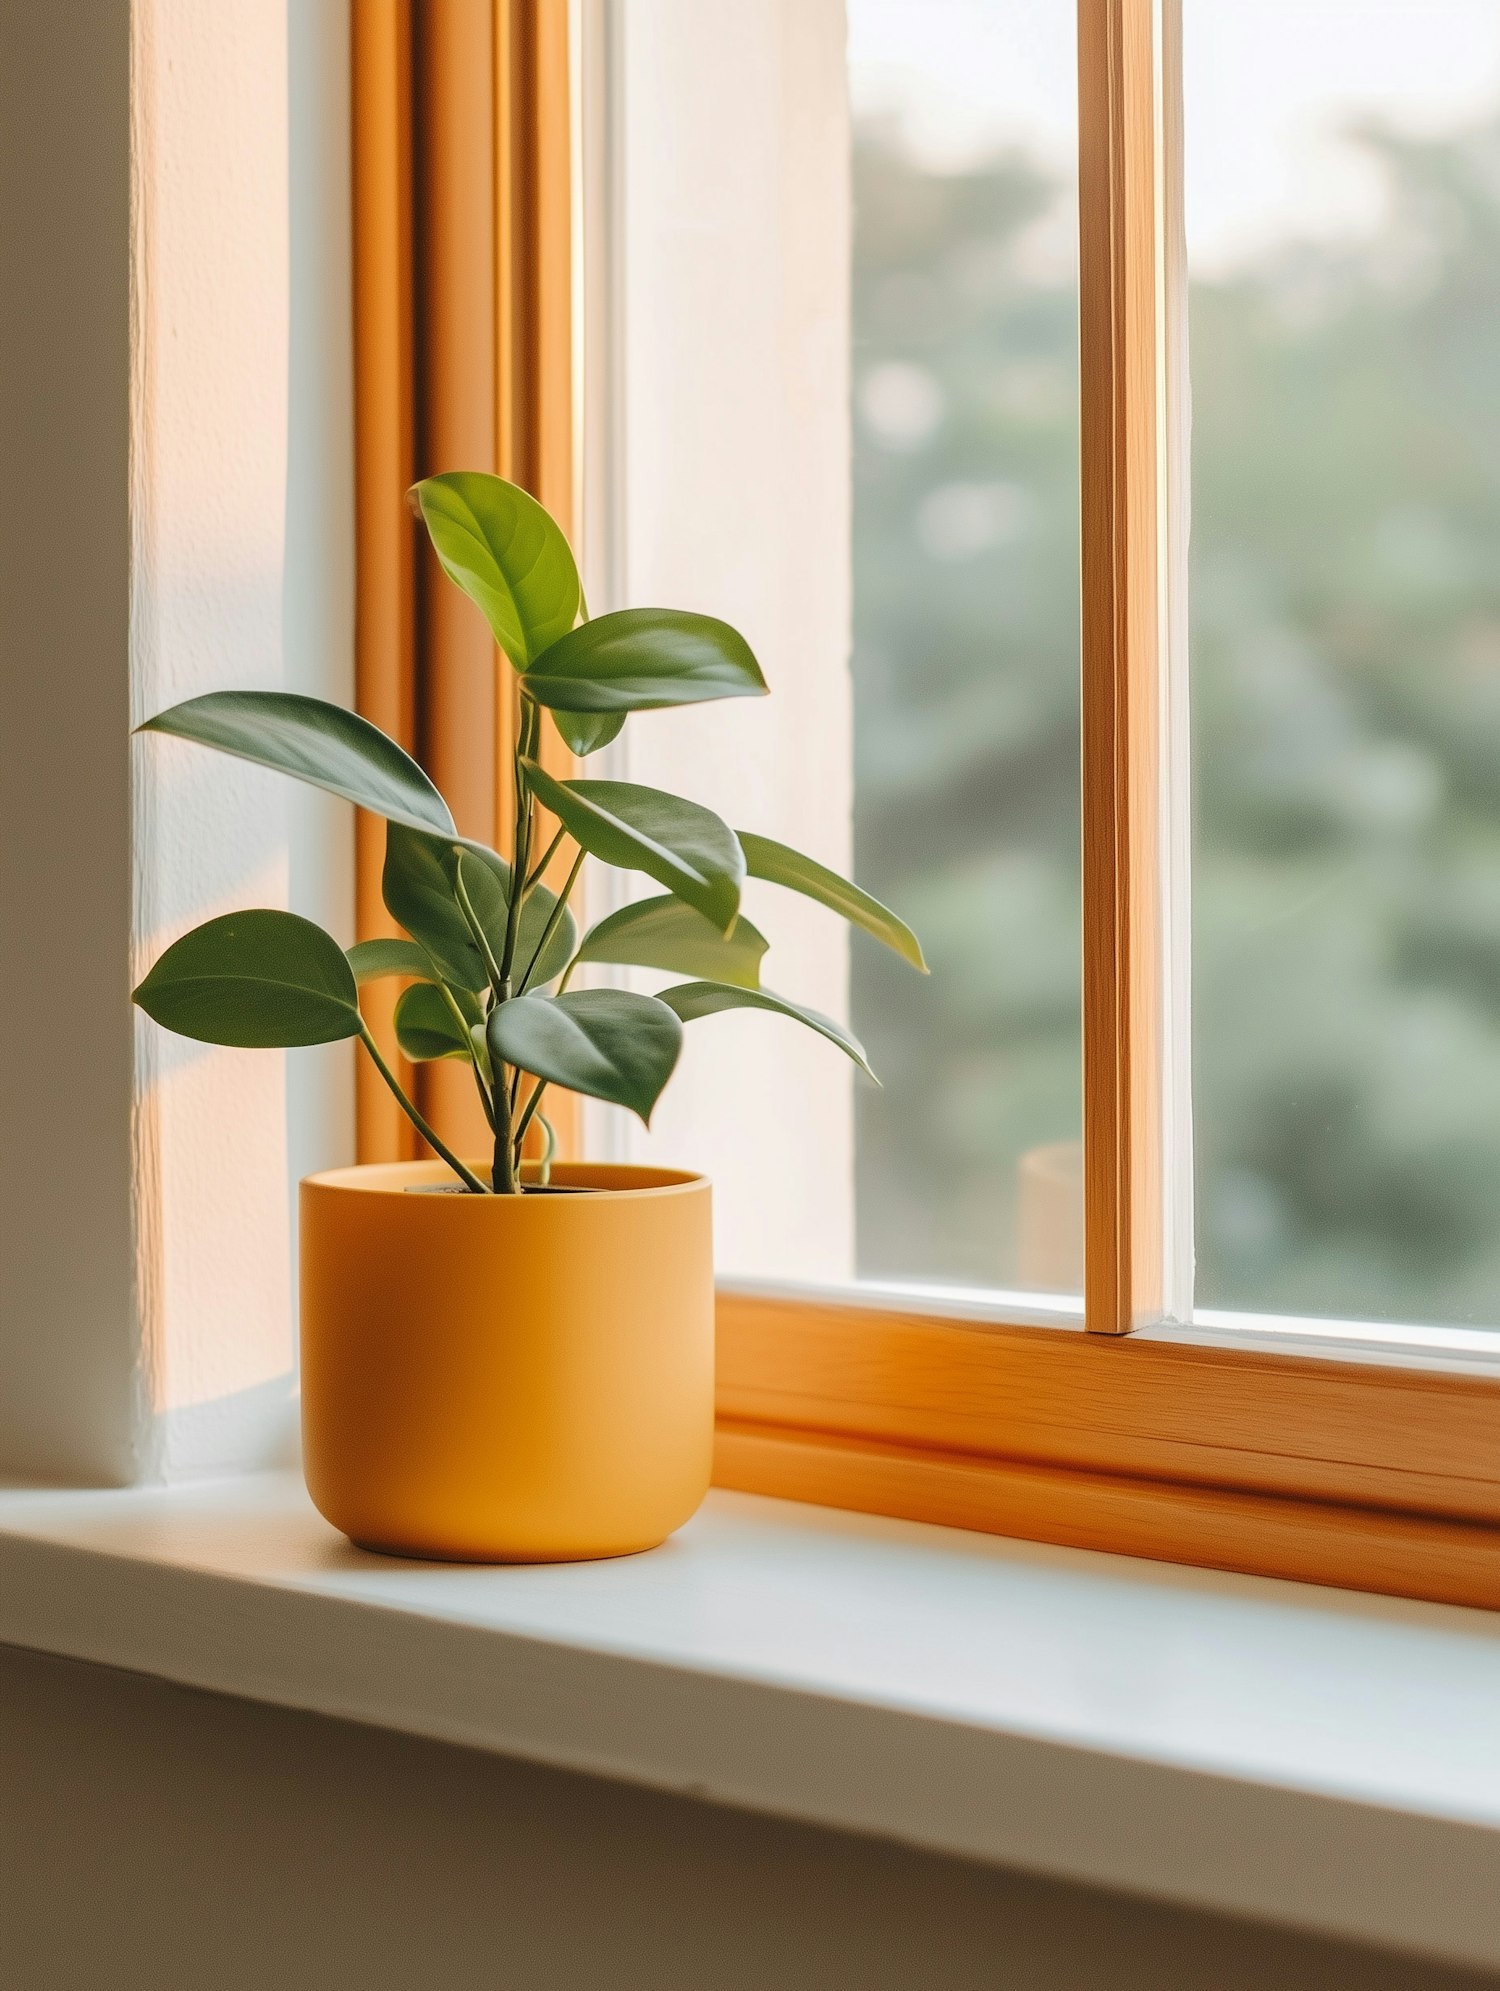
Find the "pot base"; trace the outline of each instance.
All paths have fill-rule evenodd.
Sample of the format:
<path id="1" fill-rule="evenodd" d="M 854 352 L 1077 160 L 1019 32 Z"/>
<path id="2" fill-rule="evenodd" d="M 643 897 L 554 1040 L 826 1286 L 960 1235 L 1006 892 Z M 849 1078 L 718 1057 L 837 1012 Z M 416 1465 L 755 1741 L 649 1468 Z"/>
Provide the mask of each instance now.
<path id="1" fill-rule="evenodd" d="M 362 1552 L 385 1558 L 472 1567 L 533 1566 L 618 1559 L 652 1552 L 672 1537 L 665 1536 L 626 1547 L 582 1547 L 566 1551 L 530 1552 L 458 1552 L 406 1545 L 387 1544 L 347 1537 L 351 1545 Z"/>

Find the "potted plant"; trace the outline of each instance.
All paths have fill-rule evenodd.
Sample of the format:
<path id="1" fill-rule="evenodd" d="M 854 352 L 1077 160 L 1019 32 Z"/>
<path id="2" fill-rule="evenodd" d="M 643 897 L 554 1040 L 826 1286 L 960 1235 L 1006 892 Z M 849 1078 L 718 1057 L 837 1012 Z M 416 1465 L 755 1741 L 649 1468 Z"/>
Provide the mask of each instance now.
<path id="1" fill-rule="evenodd" d="M 678 1058 L 684 1025 L 729 1008 L 761 1009 L 813 1029 L 868 1071 L 860 1045 L 837 1023 L 761 986 L 765 939 L 739 911 L 743 879 L 761 877 L 818 901 L 924 968 L 918 941 L 897 917 L 845 879 L 775 840 L 734 830 L 702 805 L 625 781 L 553 778 L 537 756 L 546 722 L 583 758 L 615 739 L 630 713 L 767 692 L 749 645 L 724 621 L 670 609 L 631 609 L 587 619 L 574 558 L 559 527 L 526 492 L 492 475 L 458 473 L 425 479 L 411 493 L 444 571 L 487 616 L 516 706 L 513 837 L 508 857 L 458 833 L 448 806 L 416 761 L 363 717 L 321 700 L 280 692 L 215 692 L 172 707 L 140 729 L 190 740 L 309 782 L 386 818 L 385 905 L 407 936 L 342 947 L 318 926 L 286 910 L 255 909 L 211 919 L 167 948 L 133 994 L 160 1026 L 217 1045 L 282 1048 L 357 1038 L 436 1159 L 329 1171 L 301 1184 L 302 1411 L 306 1481 L 321 1513 L 358 1543 L 390 1552 L 468 1560 L 559 1560 L 633 1552 L 660 1542 L 695 1511 L 709 1483 L 713 1411 L 710 1187 L 702 1176 L 659 1168 L 553 1162 L 544 1098 L 555 1085 L 649 1115 Z M 494 1140 L 485 1158 L 454 1154 L 403 1089 L 360 1014 L 359 987 L 379 977 L 403 977 L 395 1030 L 407 1059 L 457 1058 L 468 1066 Z M 610 913 L 580 936 L 569 902 L 586 856 L 649 878 L 661 891 Z M 584 965 L 633 965 L 686 977 L 657 995 L 570 985 Z M 522 1159 L 533 1124 L 544 1135 L 540 1160 Z"/>

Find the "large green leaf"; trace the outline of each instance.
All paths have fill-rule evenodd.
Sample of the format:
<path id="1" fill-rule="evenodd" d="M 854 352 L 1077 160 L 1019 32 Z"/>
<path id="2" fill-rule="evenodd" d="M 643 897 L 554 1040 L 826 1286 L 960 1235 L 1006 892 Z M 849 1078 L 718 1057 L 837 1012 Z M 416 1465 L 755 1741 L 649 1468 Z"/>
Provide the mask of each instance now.
<path id="1" fill-rule="evenodd" d="M 558 710 L 551 715 L 557 731 L 574 755 L 584 757 L 611 743 L 621 733 L 627 715 L 623 712 L 581 712 Z"/>
<path id="2" fill-rule="evenodd" d="M 597 923 L 585 937 L 580 950 L 580 960 L 654 968 L 747 988 L 758 988 L 760 964 L 769 943 L 744 915 L 739 916 L 727 937 L 691 906 L 669 895 L 628 904 Z"/>
<path id="3" fill-rule="evenodd" d="M 765 695 L 768 688 L 747 642 L 732 626 L 715 618 L 685 611 L 647 608 L 622 610 L 593 619 L 560 638 L 527 670 L 526 689 L 538 702 L 553 709 L 582 713 L 617 713 L 673 707 L 728 698 Z"/>
<path id="4" fill-rule="evenodd" d="M 886 944 L 924 974 L 928 972 L 919 940 L 899 917 L 852 882 L 788 846 L 752 833 L 742 832 L 738 835 L 745 857 L 748 875 L 782 885 L 817 901 Z"/>
<path id="5" fill-rule="evenodd" d="M 727 1010 L 745 1008 L 763 1010 L 798 1021 L 840 1047 L 872 1080 L 876 1078 L 868 1063 L 864 1049 L 855 1037 L 826 1015 L 765 990 L 740 988 L 702 980 L 674 986 L 662 992 L 659 999 L 675 1012 L 684 1023 Z"/>
<path id="6" fill-rule="evenodd" d="M 677 1061 L 683 1036 L 677 1015 L 657 999 L 616 989 L 568 993 L 557 997 L 529 995 L 495 1007 L 487 1021 L 488 1045 L 493 1063 L 509 1063 L 568 1089 L 629 1108 L 649 1125 L 650 1114 Z"/>
<path id="7" fill-rule="evenodd" d="M 414 976 L 427 981 L 434 972 L 434 966 L 426 951 L 411 941 L 397 938 L 379 938 L 357 943 L 345 952 L 358 985 L 362 986 L 371 981 L 393 976 Z"/>
<path id="8" fill-rule="evenodd" d="M 469 1026 L 455 1017 L 441 989 L 430 983 L 418 983 L 403 992 L 396 1007 L 395 1028 L 401 1050 L 410 1061 L 419 1062 L 458 1057 L 469 1062 L 474 1055 Z"/>
<path id="9" fill-rule="evenodd" d="M 454 472 L 427 478 L 414 486 L 411 495 L 423 519 L 444 572 L 481 607 L 500 648 L 520 671 L 574 627 L 581 601 L 578 573 L 565 536 L 543 507 L 524 490 L 496 476 L 474 472 Z"/>
<path id="10" fill-rule="evenodd" d="M 458 857 L 462 851 L 465 891 L 497 962 L 502 954 L 511 882 L 511 866 L 496 852 L 469 840 L 436 837 L 393 825 L 388 832 L 382 891 L 387 910 L 430 955 L 440 977 L 459 989 L 478 990 L 488 985 L 486 965 L 464 919 L 457 897 Z M 526 899 L 518 929 L 515 969 L 517 979 L 532 958 L 558 900 L 555 893 L 538 883 Z M 576 948 L 577 928 L 570 912 L 565 911 L 547 945 L 536 980 L 545 983 L 560 974 Z"/>
<path id="11" fill-rule="evenodd" d="M 523 763 L 529 785 L 585 851 L 616 867 L 642 871 L 702 913 L 723 934 L 732 929 L 738 910 L 745 863 L 737 839 L 722 819 L 706 808 L 652 788 L 629 783 L 583 780 L 560 783 L 531 761 Z"/>
<path id="12" fill-rule="evenodd" d="M 228 691 L 207 694 L 184 702 L 144 722 L 138 730 L 182 737 L 312 784 L 400 824 L 452 835 L 454 826 L 448 806 L 422 769 L 392 740 L 360 715 L 324 701 L 298 694 L 267 691 Z"/>
<path id="13" fill-rule="evenodd" d="M 302 1046 L 335 1041 L 355 1035 L 361 1027 L 355 978 L 343 951 L 327 932 L 300 916 L 281 910 L 254 909 L 218 917 L 195 929 L 170 946 L 133 993 L 133 1001 L 161 1025 L 181 1035 L 216 1044 L 255 1048 Z"/>

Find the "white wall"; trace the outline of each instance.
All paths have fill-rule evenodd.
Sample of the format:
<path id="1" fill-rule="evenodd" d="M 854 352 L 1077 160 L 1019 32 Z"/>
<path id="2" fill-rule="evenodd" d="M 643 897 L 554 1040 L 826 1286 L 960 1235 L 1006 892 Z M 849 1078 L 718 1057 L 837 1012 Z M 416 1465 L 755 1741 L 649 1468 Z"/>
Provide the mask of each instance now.
<path id="1" fill-rule="evenodd" d="M 130 387 L 129 10 L 117 0 L 78 0 L 63 8 L 0 0 L 0 594 L 0 1366 L 0 1469 L 105 1480 L 129 1477 L 136 1465 L 136 1330 L 132 1304 L 130 1179 L 131 1027 L 125 1000 L 129 945 L 129 391 Z"/>
<path id="2" fill-rule="evenodd" d="M 136 0 L 135 27 L 136 296 L 133 686 L 139 716 L 205 690 L 230 686 L 285 687 L 348 699 L 352 686 L 347 12 L 325 0 Z M 284 1443 L 294 1395 L 295 1342 L 288 1162 L 340 1156 L 350 1118 L 349 1049 L 292 1057 L 191 1044 L 137 1018 L 139 1289 L 147 1403 L 147 1467 L 168 1477 L 258 1463 Z M 350 812 L 301 796 L 284 780 L 178 742 L 150 739 L 137 743 L 137 971 L 188 926 L 237 907 L 295 905 L 349 935 L 352 892 Z"/>
<path id="3" fill-rule="evenodd" d="M 139 0 L 134 9 L 135 291 L 132 680 L 137 719 L 210 688 L 284 685 L 281 615 L 287 460 L 288 276 L 286 8 L 261 0 Z M 288 1396 L 293 1344 L 289 1302 L 284 1059 L 181 1040 L 137 1016 L 139 1284 L 151 1468 L 168 1474 L 256 1450 Z M 284 781 L 179 742 L 148 739 L 136 743 L 136 975 L 172 941 L 203 919 L 243 907 L 288 905 L 290 799 Z"/>
<path id="4" fill-rule="evenodd" d="M 740 827 L 775 836 L 847 870 L 851 846 L 849 339 L 849 164 L 842 0 L 616 0 L 605 7 L 584 60 L 611 63 L 610 89 L 585 75 L 585 103 L 612 128 L 584 183 L 591 266 L 585 518 L 594 607 L 663 604 L 717 613 L 746 632 L 772 686 L 771 698 L 632 719 L 615 764 L 624 777 L 694 796 Z M 781 1019 L 736 1014 L 698 1022 L 648 1137 L 633 1127 L 621 1135 L 628 1154 L 704 1167 L 714 1177 L 720 1270 L 836 1280 L 853 1274 L 852 1067 L 826 1042 Z M 837 920 L 792 895 L 751 883 L 744 908 L 771 941 L 766 985 L 835 1015 L 847 1015 L 847 935 Z M 614 513 L 601 521 L 603 484 Z"/>
<path id="5" fill-rule="evenodd" d="M 9 1991 L 486 1991 L 1267 1991 L 1475 1991 L 1489 1979 L 1083 1890 L 308 1716 L 208 1696 L 136 1677 L 0 1648 L 0 1972 Z"/>
<path id="6" fill-rule="evenodd" d="M 298 691 L 354 705 L 354 457 L 349 0 L 288 0 L 289 303 L 288 424 L 282 602 L 283 657 L 287 683 Z M 354 814 L 346 804 L 299 784 L 289 784 L 289 906 L 351 945 L 354 937 Z M 354 1162 L 354 1048 L 337 1045 L 289 1053 L 287 1064 L 287 1189 L 295 1247 L 296 1184 L 305 1173 Z"/>
<path id="7" fill-rule="evenodd" d="M 294 1339 L 288 1170 L 347 1157 L 353 1143 L 349 1047 L 289 1058 L 191 1045 L 136 1017 L 133 1042 L 127 980 L 188 926 L 237 906 L 297 906 L 347 938 L 353 899 L 349 811 L 296 795 L 284 781 L 173 741 L 129 741 L 129 722 L 208 688 L 281 685 L 347 700 L 353 687 L 347 0 L 83 0 L 60 10 L 0 0 L 2 314 L 0 318 L 0 439 L 7 468 L 0 595 L 0 910 L 7 941 L 0 1250 L 0 1470 L 108 1481 L 256 1464 L 282 1449 L 294 1416 Z"/>

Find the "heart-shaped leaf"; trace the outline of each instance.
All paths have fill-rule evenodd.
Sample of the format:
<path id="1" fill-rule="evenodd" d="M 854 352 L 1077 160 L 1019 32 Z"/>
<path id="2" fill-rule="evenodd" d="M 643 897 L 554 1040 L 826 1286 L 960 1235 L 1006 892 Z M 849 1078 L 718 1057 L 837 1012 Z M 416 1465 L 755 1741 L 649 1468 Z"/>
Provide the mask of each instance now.
<path id="1" fill-rule="evenodd" d="M 855 884 L 792 848 L 763 836 L 742 832 L 738 834 L 745 856 L 748 875 L 773 882 L 817 901 L 887 945 L 922 973 L 928 972 L 919 941 L 913 932 L 899 917 Z"/>
<path id="2" fill-rule="evenodd" d="M 345 952 L 359 987 L 375 980 L 393 976 L 412 976 L 427 980 L 436 972 L 431 959 L 424 950 L 411 941 L 397 938 L 379 938 L 357 943 Z"/>
<path id="3" fill-rule="evenodd" d="M 543 507 L 525 491 L 499 477 L 477 472 L 455 472 L 428 478 L 413 486 L 411 496 L 425 523 L 443 572 L 480 606 L 502 651 L 520 671 L 572 629 L 580 610 L 581 592 L 576 566 L 565 536 Z"/>
<path id="4" fill-rule="evenodd" d="M 448 806 L 422 769 L 390 738 L 359 715 L 325 701 L 298 694 L 267 691 L 228 691 L 207 694 L 184 702 L 144 722 L 137 730 L 179 736 L 304 781 L 398 823 L 451 835 L 455 829 Z"/>
<path id="5" fill-rule="evenodd" d="M 561 637 L 527 670 L 526 689 L 538 702 L 553 709 L 583 713 L 619 713 L 673 707 L 727 698 L 765 695 L 768 688 L 747 642 L 731 625 L 707 615 L 667 609 L 626 609 L 595 618 Z"/>
<path id="6" fill-rule="evenodd" d="M 465 891 L 497 962 L 502 954 L 511 880 L 511 866 L 496 852 L 470 840 L 437 837 L 393 825 L 388 832 L 382 891 L 387 910 L 430 955 L 438 974 L 453 987 L 477 991 L 488 984 L 487 967 L 464 918 L 457 897 L 458 853 L 463 852 Z M 519 969 L 523 971 L 538 946 L 558 900 L 550 888 L 537 884 L 527 896 L 519 923 L 516 952 Z M 534 981 L 548 983 L 563 971 L 577 944 L 577 928 L 570 912 L 565 911 L 546 947 Z"/>
<path id="7" fill-rule="evenodd" d="M 396 1006 L 395 1027 L 401 1050 L 410 1061 L 419 1062 L 448 1058 L 472 1059 L 474 1052 L 470 1037 L 472 1022 L 462 1022 L 454 1014 L 441 989 L 430 983 L 419 983 L 403 992 Z"/>
<path id="8" fill-rule="evenodd" d="M 727 1010 L 745 1008 L 763 1010 L 798 1021 L 840 1047 L 872 1080 L 876 1080 L 862 1046 L 849 1032 L 826 1015 L 765 990 L 754 990 L 698 980 L 663 990 L 659 999 L 676 1013 L 684 1023 Z"/>
<path id="9" fill-rule="evenodd" d="M 533 762 L 523 762 L 528 784 L 585 851 L 616 867 L 642 871 L 702 913 L 722 934 L 731 930 L 738 912 L 744 861 L 734 832 L 712 811 L 659 790 L 630 783 L 584 780 L 560 783 Z"/>
<path id="10" fill-rule="evenodd" d="M 343 951 L 327 932 L 300 916 L 282 910 L 254 909 L 218 917 L 196 928 L 168 948 L 133 993 L 133 1001 L 162 1026 L 184 1036 L 215 1044 L 253 1048 L 304 1046 L 336 1041 L 359 1033 L 360 1021 L 355 978 Z"/>
<path id="11" fill-rule="evenodd" d="M 654 998 L 618 990 L 570 992 L 557 997 L 529 995 L 497 1006 L 490 1014 L 487 1029 L 491 1060 L 510 1064 L 576 1092 L 627 1107 L 649 1125 L 650 1114 L 678 1059 L 682 1038 L 681 1024 L 672 1010 Z"/>
<path id="12" fill-rule="evenodd" d="M 769 943 L 744 915 L 739 916 L 727 937 L 692 907 L 669 895 L 628 904 L 597 923 L 585 937 L 580 950 L 580 960 L 654 968 L 745 988 L 758 988 L 760 964 Z"/>
<path id="13" fill-rule="evenodd" d="M 556 730 L 574 755 L 582 758 L 611 743 L 623 729 L 626 716 L 625 712 L 579 712 L 558 710 L 551 713 Z"/>

